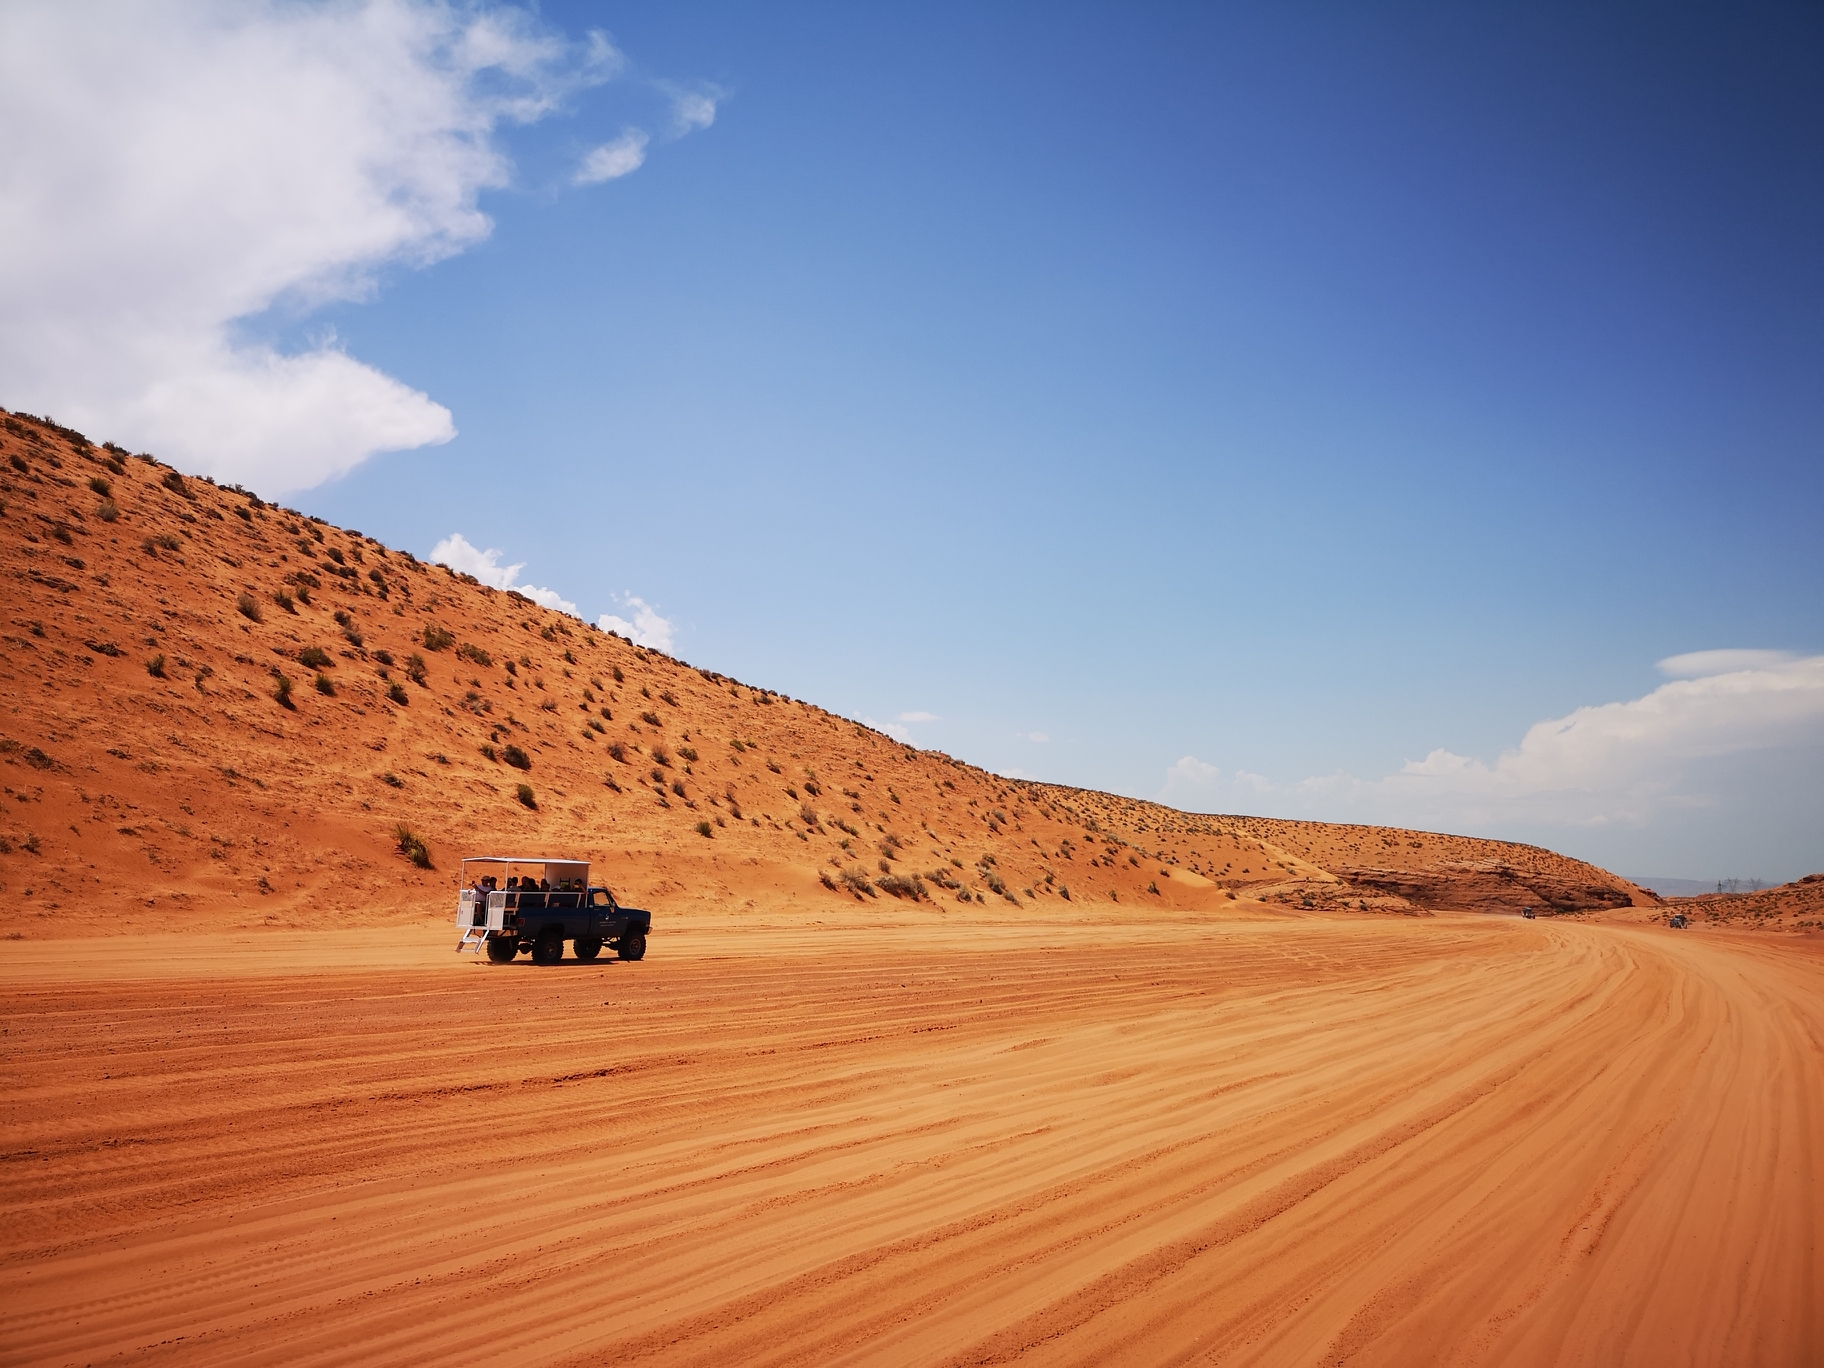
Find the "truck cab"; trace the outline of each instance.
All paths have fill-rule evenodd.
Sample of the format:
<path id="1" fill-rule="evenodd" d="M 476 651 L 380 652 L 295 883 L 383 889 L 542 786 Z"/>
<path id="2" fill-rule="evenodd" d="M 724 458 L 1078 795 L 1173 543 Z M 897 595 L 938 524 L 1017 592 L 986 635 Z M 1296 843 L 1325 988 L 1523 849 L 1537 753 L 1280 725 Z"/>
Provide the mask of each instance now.
<path id="1" fill-rule="evenodd" d="M 620 906 L 608 886 L 590 882 L 588 861 L 542 857 L 471 857 L 461 862 L 456 922 L 462 934 L 456 950 L 483 949 L 495 963 L 510 963 L 521 951 L 529 951 L 535 964 L 559 963 L 567 940 L 577 960 L 594 960 L 605 946 L 611 946 L 622 961 L 642 960 L 652 918 L 647 911 Z"/>

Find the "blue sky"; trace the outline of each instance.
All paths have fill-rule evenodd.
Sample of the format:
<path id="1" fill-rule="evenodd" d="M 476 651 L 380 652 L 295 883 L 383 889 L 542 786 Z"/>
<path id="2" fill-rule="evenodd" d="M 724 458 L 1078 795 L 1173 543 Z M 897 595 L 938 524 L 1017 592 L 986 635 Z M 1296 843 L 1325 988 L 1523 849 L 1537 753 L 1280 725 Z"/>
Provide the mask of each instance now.
<path id="1" fill-rule="evenodd" d="M 340 50 L 339 78 L 426 92 L 421 103 L 344 95 L 318 138 L 296 113 L 249 158 L 297 173 L 263 210 L 235 153 L 192 199 L 240 215 L 195 267 L 221 327 L 156 350 L 248 380 L 247 356 L 268 358 L 244 426 L 201 437 L 200 404 L 153 406 L 146 360 L 114 357 L 115 397 L 74 386 L 72 365 L 12 383 L 0 399 L 252 485 L 423 555 L 456 534 L 590 617 L 642 620 L 684 658 L 801 696 L 992 768 L 1214 809 L 1420 824 L 1542 842 L 1635 874 L 1785 878 L 1824 867 L 1824 460 L 1824 16 L 1814 7 L 980 7 L 575 5 L 442 11 L 399 1 L 325 11 L 314 29 L 279 7 L 180 7 L 171 67 L 277 73 L 204 95 L 114 76 L 97 96 L 128 114 L 167 110 L 191 147 L 225 148 L 291 70 Z M 155 232 L 129 214 L 113 240 L 43 246 L 73 272 L 116 259 L 122 289 L 183 313 L 133 274 Z M 110 69 L 48 6 L 10 45 Z M 143 206 L 149 193 L 102 159 L 92 179 L 121 183 L 96 209 Z"/>

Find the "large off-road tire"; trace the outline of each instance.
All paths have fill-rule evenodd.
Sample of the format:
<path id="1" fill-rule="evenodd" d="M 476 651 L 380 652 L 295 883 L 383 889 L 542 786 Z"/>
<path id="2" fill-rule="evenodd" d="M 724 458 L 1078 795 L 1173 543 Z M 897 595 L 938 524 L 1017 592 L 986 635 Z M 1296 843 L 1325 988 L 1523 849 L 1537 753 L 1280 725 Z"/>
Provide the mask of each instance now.
<path id="1" fill-rule="evenodd" d="M 515 959 L 519 950 L 518 939 L 493 937 L 487 941 L 487 958 L 496 963 L 508 963 Z"/>
<path id="2" fill-rule="evenodd" d="M 616 947 L 618 958 L 625 961 L 637 961 L 643 958 L 646 947 L 646 939 L 643 933 L 638 931 L 628 931 L 619 940 Z"/>
<path id="3" fill-rule="evenodd" d="M 563 939 L 560 933 L 544 933 L 539 936 L 533 946 L 532 956 L 534 963 L 545 965 L 557 964 L 561 959 L 563 951 Z"/>
<path id="4" fill-rule="evenodd" d="M 576 958 L 580 961 L 591 961 L 597 958 L 604 942 L 597 938 L 576 938 L 573 942 L 573 951 Z"/>

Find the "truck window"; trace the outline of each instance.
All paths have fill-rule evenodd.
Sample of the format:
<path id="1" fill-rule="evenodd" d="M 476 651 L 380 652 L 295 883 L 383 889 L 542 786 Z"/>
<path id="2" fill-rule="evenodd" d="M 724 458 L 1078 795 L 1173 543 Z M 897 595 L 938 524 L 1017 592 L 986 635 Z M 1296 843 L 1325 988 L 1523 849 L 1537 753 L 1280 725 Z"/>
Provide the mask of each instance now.
<path id="1" fill-rule="evenodd" d="M 612 905 L 608 892 L 598 889 L 591 892 L 591 905 L 597 907 L 606 907 Z"/>

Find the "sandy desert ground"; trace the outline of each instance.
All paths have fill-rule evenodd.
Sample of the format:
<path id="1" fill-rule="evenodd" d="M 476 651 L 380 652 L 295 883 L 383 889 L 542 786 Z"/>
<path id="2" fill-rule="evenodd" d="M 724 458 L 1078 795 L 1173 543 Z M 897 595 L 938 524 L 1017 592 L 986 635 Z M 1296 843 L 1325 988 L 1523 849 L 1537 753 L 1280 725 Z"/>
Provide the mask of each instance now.
<path id="1" fill-rule="evenodd" d="M 1815 940 L 1509 917 L 1351 918 L 1340 915 L 1003 916 L 968 925 L 898 905 L 866 926 L 779 914 L 662 925 L 643 964 L 459 963 L 440 929 L 23 942 L 0 961 L 6 1008 L 3 1361 L 10 1363 L 1588 1363 L 1816 1364 L 1824 1349 L 1824 948 Z"/>

